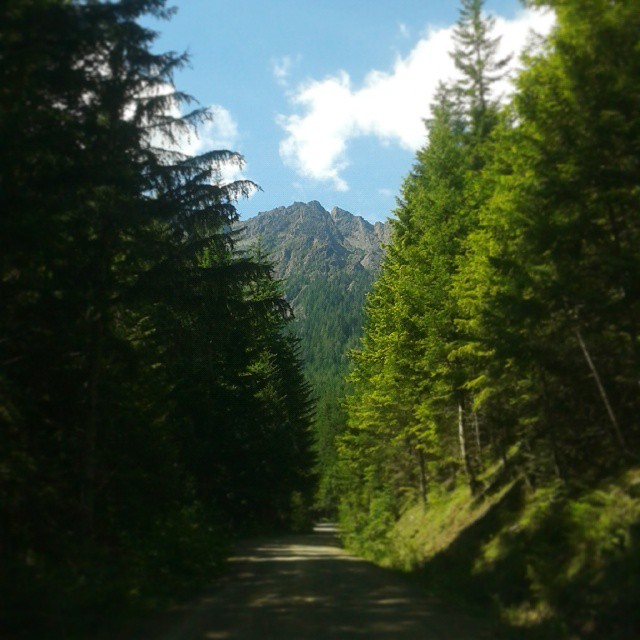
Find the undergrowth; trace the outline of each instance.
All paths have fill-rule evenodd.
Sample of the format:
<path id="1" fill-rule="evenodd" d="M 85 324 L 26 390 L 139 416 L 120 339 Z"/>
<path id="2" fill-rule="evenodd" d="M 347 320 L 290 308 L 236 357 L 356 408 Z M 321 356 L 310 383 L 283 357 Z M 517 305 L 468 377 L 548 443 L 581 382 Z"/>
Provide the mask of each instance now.
<path id="1" fill-rule="evenodd" d="M 70 640 L 83 639 L 122 624 L 125 620 L 162 608 L 193 593 L 221 571 L 229 545 L 229 534 L 196 504 L 173 511 L 146 530 L 121 532 L 119 537 L 98 546 L 91 540 L 68 547 L 64 557 L 52 558 L 31 554 L 22 565 L 4 567 L 0 580 L 0 594 L 2 601 L 0 620 L 0 637 L 11 639 L 51 638 Z"/>
<path id="2" fill-rule="evenodd" d="M 505 482 L 500 489 L 482 499 L 473 498 L 465 486 L 433 487 L 426 503 L 407 504 L 396 519 L 390 517 L 391 511 L 382 509 L 382 500 L 354 527 L 353 519 L 343 518 L 346 545 L 381 564 L 407 571 L 431 590 L 459 603 L 498 617 L 515 638 L 605 638 L 609 640 L 636 639 L 640 623 L 640 469 L 634 469 L 594 486 L 581 486 L 563 483 L 527 490 L 522 482 Z"/>

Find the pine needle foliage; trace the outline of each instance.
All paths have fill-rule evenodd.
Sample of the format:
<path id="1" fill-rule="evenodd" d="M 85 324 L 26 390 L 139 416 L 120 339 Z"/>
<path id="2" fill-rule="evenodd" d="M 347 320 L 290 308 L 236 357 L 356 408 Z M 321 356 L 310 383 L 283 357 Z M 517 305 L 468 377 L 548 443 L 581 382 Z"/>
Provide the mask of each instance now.
<path id="1" fill-rule="evenodd" d="M 419 505 L 428 511 L 432 494 L 458 496 L 464 484 L 477 502 L 486 499 L 516 479 L 531 492 L 559 486 L 577 496 L 588 486 L 620 473 L 636 464 L 640 439 L 638 380 L 638 164 L 640 79 L 638 51 L 639 15 L 635 1 L 578 0 L 534 3 L 555 11 L 557 23 L 550 35 L 534 44 L 524 56 L 511 102 L 501 105 L 491 91 L 507 65 L 491 32 L 493 22 L 477 0 L 463 0 L 452 56 L 463 79 L 439 90 L 428 125 L 428 138 L 404 184 L 382 273 L 369 299 L 362 347 L 353 354 L 353 392 L 347 401 L 348 429 L 339 446 L 345 492 L 342 507 L 346 539 L 383 557 L 384 540 L 402 513 Z M 545 586 L 536 585 L 540 599 Z"/>
<path id="2" fill-rule="evenodd" d="M 60 637 L 82 623 L 83 616 L 149 602 L 150 598 L 195 586 L 220 566 L 225 539 L 248 526 L 287 526 L 293 498 L 309 494 L 309 391 L 301 375 L 298 348 L 285 329 L 291 313 L 265 262 L 236 254 L 230 228 L 238 218 L 235 201 L 256 187 L 251 181 L 222 182 L 221 170 L 228 163 L 243 164 L 240 154 L 222 149 L 191 157 L 179 151 L 179 141 L 212 116 L 173 86 L 173 76 L 187 61 L 184 55 L 151 51 L 156 34 L 140 24 L 142 16 L 171 17 L 164 0 L 123 0 L 116 2 L 70 2 L 63 0 L 8 1 L 0 12 L 0 132 L 6 148 L 0 161 L 0 364 L 0 522 L 2 621 L 9 626 L 48 629 L 45 635 Z"/>

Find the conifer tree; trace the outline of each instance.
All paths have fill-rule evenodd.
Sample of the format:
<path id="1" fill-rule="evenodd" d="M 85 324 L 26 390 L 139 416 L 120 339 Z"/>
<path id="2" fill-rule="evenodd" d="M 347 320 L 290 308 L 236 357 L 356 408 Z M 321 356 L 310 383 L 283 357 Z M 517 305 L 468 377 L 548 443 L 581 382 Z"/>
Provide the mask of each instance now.
<path id="1" fill-rule="evenodd" d="M 476 473 L 482 454 L 471 446 L 471 429 L 479 430 L 468 383 L 472 377 L 464 360 L 454 357 L 461 336 L 457 322 L 460 315 L 453 280 L 467 253 L 467 238 L 477 228 L 479 208 L 485 196 L 479 185 L 486 141 L 497 119 L 497 103 L 491 93 L 508 60 L 497 60 L 498 39 L 491 37 L 492 19 L 482 15 L 482 2 L 464 2 L 456 30 L 456 48 L 452 55 L 463 77 L 455 86 L 441 86 L 433 105 L 427 143 L 417 154 L 416 164 L 404 183 L 391 243 L 386 252 L 384 271 L 375 288 L 368 310 L 369 317 L 361 353 L 355 355 L 354 392 L 348 402 L 349 430 L 340 443 L 346 472 L 374 492 L 389 487 L 396 498 L 408 495 L 407 486 L 425 499 L 428 482 L 447 477 L 455 467 L 463 469 L 472 491 L 477 490 Z M 357 502 L 351 510 L 367 510 L 366 502 Z M 359 458 L 368 462 L 358 469 Z M 362 445 L 374 448 L 363 452 Z"/>
<path id="2" fill-rule="evenodd" d="M 308 488 L 308 397 L 294 346 L 284 337 L 287 308 L 279 291 L 272 287 L 269 266 L 234 254 L 231 227 L 238 217 L 234 201 L 255 186 L 246 180 L 225 184 L 220 178 L 222 164 L 243 162 L 239 154 L 224 149 L 193 158 L 175 150 L 181 136 L 210 115 L 201 109 L 174 116 L 190 99 L 173 88 L 172 77 L 187 58 L 150 51 L 155 34 L 138 23 L 142 16 L 170 17 L 163 0 L 123 0 L 116 2 L 26 1 L 3 4 L 0 26 L 3 83 L 0 89 L 0 131 L 10 150 L 0 161 L 0 243 L 0 296 L 4 302 L 0 325 L 0 404 L 2 485 L 0 489 L 0 555 L 5 571 L 0 582 L 3 604 L 21 627 L 25 611 L 57 612 L 94 607 L 108 595 L 122 599 L 205 577 L 220 560 L 221 534 L 211 532 L 252 520 L 284 523 L 289 517 L 292 494 Z"/>
<path id="3" fill-rule="evenodd" d="M 496 20 L 490 15 L 483 14 L 484 0 L 461 0 L 460 14 L 454 33 L 455 49 L 451 55 L 461 75 L 456 87 L 458 95 L 468 115 L 472 135 L 477 142 L 481 142 L 495 123 L 495 114 L 497 110 L 497 100 L 493 93 L 493 85 L 504 77 L 511 56 L 498 58 L 500 38 L 492 35 Z"/>
<path id="4" fill-rule="evenodd" d="M 535 464 L 543 477 L 550 470 L 563 477 L 596 469 L 628 455 L 636 430 L 631 389 L 637 370 L 636 297 L 629 276 L 637 271 L 637 251 L 625 241 L 638 235 L 634 223 L 632 151 L 638 133 L 635 125 L 637 108 L 637 61 L 623 53 L 633 47 L 636 15 L 630 3 L 575 3 L 551 5 L 557 10 L 558 25 L 544 48 L 528 57 L 526 70 L 519 76 L 514 104 L 514 120 L 497 139 L 494 165 L 486 179 L 492 182 L 494 193 L 483 213 L 483 230 L 473 238 L 473 258 L 461 276 L 461 296 L 468 305 L 470 346 L 483 360 L 478 380 L 488 401 L 492 395 L 497 407 L 506 405 L 502 392 L 521 399 L 515 422 L 521 425 L 515 437 L 537 450 Z"/>

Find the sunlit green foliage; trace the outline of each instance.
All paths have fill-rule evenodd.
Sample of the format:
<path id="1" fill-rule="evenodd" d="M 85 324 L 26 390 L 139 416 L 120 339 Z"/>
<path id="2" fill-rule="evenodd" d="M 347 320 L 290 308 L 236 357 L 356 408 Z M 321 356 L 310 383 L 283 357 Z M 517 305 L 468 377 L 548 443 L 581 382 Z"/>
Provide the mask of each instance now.
<path id="1" fill-rule="evenodd" d="M 464 482 L 471 490 L 471 511 L 518 478 L 538 496 L 545 533 L 535 533 L 537 576 L 530 576 L 531 596 L 554 612 L 569 612 L 592 588 L 596 601 L 614 611 L 616 598 L 596 589 L 595 580 L 573 600 L 567 591 L 574 583 L 570 567 L 556 580 L 551 571 L 568 556 L 587 567 L 579 547 L 587 546 L 603 573 L 612 534 L 608 523 L 601 534 L 586 535 L 587 519 L 598 512 L 596 493 L 581 502 L 584 486 L 616 473 L 636 461 L 640 434 L 638 335 L 639 295 L 640 174 L 638 160 L 640 100 L 640 13 L 632 0 L 539 2 L 556 10 L 557 25 L 549 37 L 530 46 L 511 103 L 499 108 L 488 89 L 503 69 L 481 2 L 464 1 L 457 31 L 455 61 L 464 78 L 456 85 L 440 89 L 428 127 L 428 139 L 403 187 L 392 244 L 387 250 L 383 271 L 369 299 L 367 323 L 361 349 L 354 354 L 353 391 L 347 403 L 349 429 L 340 442 L 345 538 L 355 547 L 377 557 L 384 557 L 392 523 L 421 503 L 428 516 L 433 493 L 457 500 Z M 556 489 L 574 492 L 557 514 L 553 503 Z M 568 539 L 545 547 L 555 523 Z M 465 544 L 463 532 L 451 535 L 452 550 Z M 508 588 L 506 580 L 489 586 L 501 593 Z M 625 519 L 624 536 L 636 525 Z M 605 495 L 602 511 L 613 511 Z M 637 551 L 621 554 L 629 561 Z"/>
<path id="2" fill-rule="evenodd" d="M 489 134 L 489 119 L 496 120 L 497 107 L 485 95 L 475 96 L 478 78 L 485 93 L 497 78 L 490 74 L 496 43 L 487 37 L 489 27 L 480 18 L 480 3 L 464 10 L 458 27 L 468 45 L 483 53 L 477 64 L 461 65 L 464 48 L 456 51 L 457 61 L 465 74 L 459 85 L 440 87 L 433 109 L 427 145 L 418 152 L 416 164 L 405 183 L 382 273 L 369 299 L 368 318 L 362 350 L 354 354 L 353 393 L 348 400 L 349 429 L 341 444 L 346 482 L 355 475 L 361 481 L 355 486 L 369 486 L 367 493 L 390 489 L 400 504 L 418 493 L 425 501 L 428 481 L 445 480 L 458 465 L 459 446 L 465 451 L 462 462 L 470 484 L 475 487 L 476 461 L 472 461 L 469 449 L 473 399 L 467 388 L 466 362 L 451 357 L 462 338 L 456 319 L 460 316 L 453 281 L 467 251 L 467 237 L 477 228 L 479 207 L 485 196 L 478 180 L 484 161 L 481 143 Z M 463 419 L 461 435 L 457 424 Z"/>

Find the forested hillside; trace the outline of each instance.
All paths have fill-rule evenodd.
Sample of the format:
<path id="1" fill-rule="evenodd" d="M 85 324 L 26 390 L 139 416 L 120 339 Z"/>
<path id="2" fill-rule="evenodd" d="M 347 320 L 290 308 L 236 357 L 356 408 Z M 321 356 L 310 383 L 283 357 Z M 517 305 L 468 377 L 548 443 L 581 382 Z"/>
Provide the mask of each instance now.
<path id="1" fill-rule="evenodd" d="M 500 54 L 495 22 L 480 0 L 462 0 L 450 54 L 458 73 L 436 91 L 421 147 L 401 189 L 391 223 L 374 225 L 339 208 L 327 211 L 316 200 L 267 211 L 241 223 L 236 204 L 260 188 L 242 175 L 244 158 L 229 148 L 191 154 L 188 149 L 224 146 L 238 126 L 225 109 L 203 108 L 173 83 L 189 56 L 159 52 L 158 34 L 146 26 L 173 17 L 164 0 L 8 0 L 0 6 L 0 414 L 0 637 L 87 638 L 146 610 L 163 608 L 200 589 L 221 571 L 231 544 L 241 536 L 307 529 L 312 505 L 339 516 L 344 545 L 364 557 L 408 571 L 457 611 L 501 619 L 500 627 L 517 639 L 636 639 L 640 625 L 640 17 L 638 0 L 527 0 L 556 16 L 551 35 L 532 37 L 508 96 L 498 94 L 510 62 Z M 292 87 L 301 55 L 272 58 L 270 82 L 298 111 L 272 118 L 280 133 L 280 160 L 305 180 L 323 180 L 346 197 L 347 148 L 354 139 L 376 134 L 384 145 L 398 143 L 386 113 L 406 113 L 375 89 L 382 80 L 406 79 L 423 41 L 389 73 L 371 69 L 358 88 L 347 71 Z M 388 620 L 386 573 L 364 599 L 347 591 L 362 578 L 345 552 L 322 553 L 327 530 L 304 547 L 277 543 L 234 565 L 289 563 L 274 573 L 237 570 L 250 604 L 300 630 L 334 615 L 329 635 L 345 628 L 341 612 L 369 616 L 382 637 L 407 628 L 414 604 L 405 606 L 406 619 Z M 213 610 L 244 610 L 232 585 L 229 600 L 193 610 L 189 633 L 230 638 L 232 627 L 199 629 Z M 224 29 L 241 41 L 250 34 L 266 76 L 271 39 L 244 30 L 230 11 L 228 25 L 212 20 L 205 35 Z M 346 578 L 330 599 L 286 591 L 315 581 L 304 565 L 312 565 L 320 583 L 332 574 Z M 241 88 L 224 96 L 263 107 L 258 89 L 233 67 Z M 214 64 L 247 69 L 256 54 L 233 61 L 227 39 Z M 225 136 L 211 133 L 215 113 L 226 122 Z M 393 29 L 410 38 L 410 25 L 393 20 Z M 384 184 L 369 184 L 368 191 L 389 197 Z"/>
<path id="2" fill-rule="evenodd" d="M 522 625 L 546 624 L 546 637 L 632 637 L 640 626 L 637 611 L 640 509 L 637 466 L 640 441 L 639 348 L 640 282 L 640 13 L 635 1 L 576 0 L 535 2 L 555 10 L 558 22 L 549 39 L 531 44 L 510 103 L 501 105 L 491 88 L 503 76 L 506 60 L 497 57 L 497 42 L 481 0 L 463 0 L 452 53 L 461 78 L 441 87 L 427 125 L 428 139 L 405 181 L 381 275 L 368 301 L 365 336 L 354 358 L 347 433 L 341 438 L 342 520 L 348 545 L 383 561 L 424 568 L 430 580 L 499 610 L 505 617 Z"/>
<path id="3" fill-rule="evenodd" d="M 141 16 L 170 17 L 163 0 L 100 2 L 22 0 L 3 3 L 0 13 L 0 134 L 4 147 L 0 162 L 0 493 L 0 635 L 37 629 L 40 638 L 69 638 L 95 615 L 100 619 L 196 588 L 221 566 L 227 541 L 243 529 L 289 527 L 310 488 L 310 396 L 302 374 L 297 341 L 285 330 L 292 313 L 266 263 L 237 255 L 229 229 L 238 218 L 234 202 L 255 187 L 250 181 L 222 182 L 222 167 L 244 162 L 236 152 L 221 149 L 194 158 L 176 150 L 175 142 L 212 116 L 200 108 L 176 115 L 192 101 L 172 85 L 173 74 L 187 62 L 184 55 L 152 53 L 155 34 L 139 25 Z"/>
<path id="4" fill-rule="evenodd" d="M 305 373 L 317 402 L 313 429 L 318 456 L 317 469 L 319 480 L 319 506 L 330 510 L 335 508 L 335 465 L 336 459 L 335 436 L 344 429 L 345 416 L 341 405 L 345 391 L 345 379 L 348 369 L 348 352 L 357 345 L 363 327 L 365 294 L 370 290 L 378 271 L 383 252 L 382 247 L 389 239 L 389 226 L 379 222 L 374 225 L 335 206 L 329 213 L 316 200 L 308 203 L 297 203 L 262 213 L 238 224 L 242 231 L 240 246 L 252 246 L 273 262 L 276 277 L 282 280 L 286 298 L 291 303 L 295 316 L 293 331 L 300 341 Z"/>

